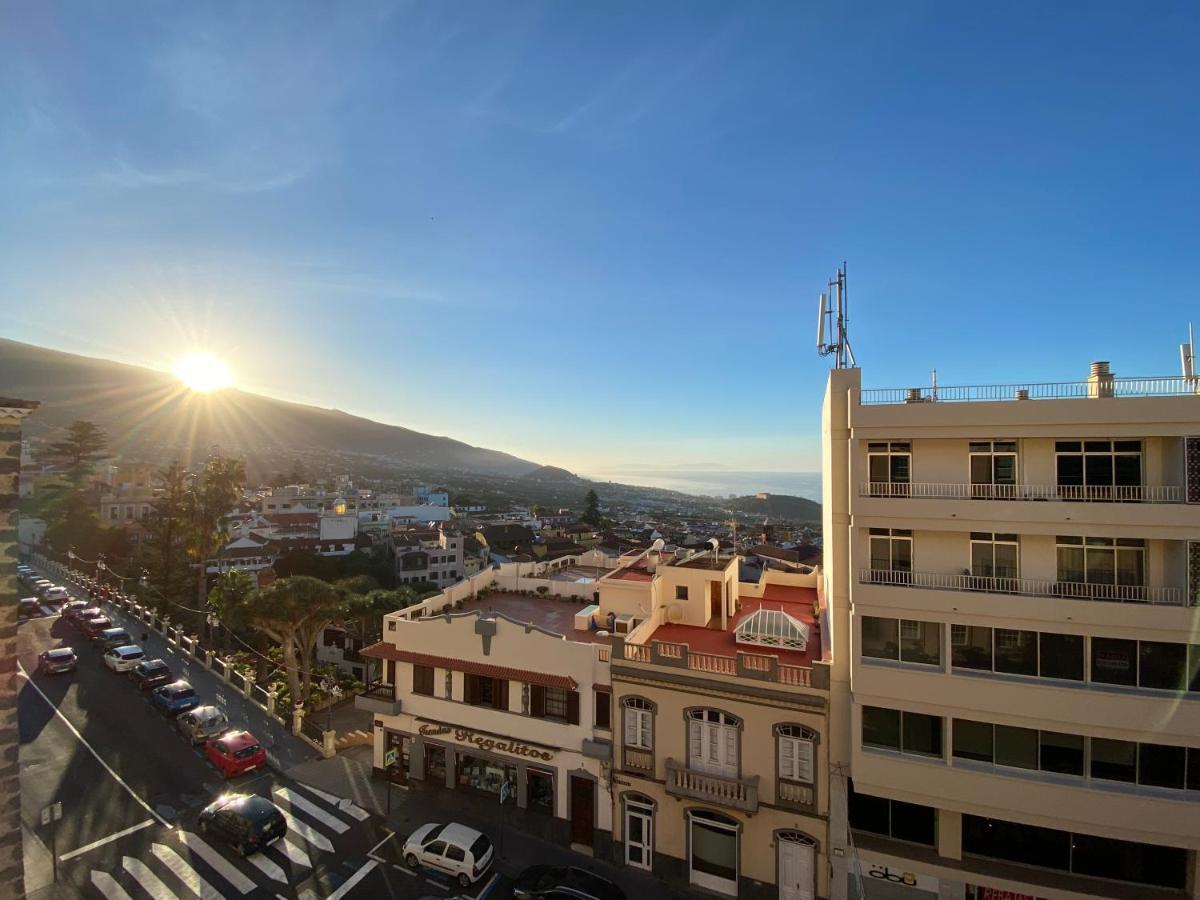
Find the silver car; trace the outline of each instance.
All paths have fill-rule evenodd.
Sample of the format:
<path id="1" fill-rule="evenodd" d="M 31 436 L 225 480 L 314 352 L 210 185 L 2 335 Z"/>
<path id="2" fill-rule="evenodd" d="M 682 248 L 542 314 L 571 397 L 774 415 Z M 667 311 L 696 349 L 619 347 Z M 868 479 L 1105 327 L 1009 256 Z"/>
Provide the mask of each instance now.
<path id="1" fill-rule="evenodd" d="M 208 740 L 220 736 L 229 730 L 229 721 L 223 712 L 215 706 L 204 705 L 183 713 L 176 718 L 177 729 L 194 745 L 203 743 Z"/>

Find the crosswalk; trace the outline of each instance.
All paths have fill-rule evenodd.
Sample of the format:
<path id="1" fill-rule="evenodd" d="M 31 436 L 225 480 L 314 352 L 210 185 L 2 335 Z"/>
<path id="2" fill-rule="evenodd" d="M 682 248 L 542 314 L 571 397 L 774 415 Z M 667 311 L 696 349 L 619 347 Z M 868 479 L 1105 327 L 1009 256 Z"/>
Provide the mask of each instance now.
<path id="1" fill-rule="evenodd" d="M 288 835 L 262 851 L 243 858 L 219 840 L 182 827 L 161 835 L 152 843 L 142 858 L 123 856 L 118 870 L 107 872 L 93 869 L 90 873 L 91 886 L 106 900 L 219 900 L 247 895 L 259 887 L 272 896 L 307 879 L 313 868 L 313 857 L 317 852 L 333 853 L 332 839 L 346 833 L 355 821 L 362 822 L 370 815 L 351 802 L 304 785 L 274 786 L 271 798 L 280 809 L 288 823 Z"/>

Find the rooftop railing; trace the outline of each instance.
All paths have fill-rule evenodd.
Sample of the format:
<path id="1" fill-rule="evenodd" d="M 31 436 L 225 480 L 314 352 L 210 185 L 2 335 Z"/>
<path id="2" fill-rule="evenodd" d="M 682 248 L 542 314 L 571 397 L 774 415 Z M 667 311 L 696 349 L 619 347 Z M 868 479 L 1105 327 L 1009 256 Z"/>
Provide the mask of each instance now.
<path id="1" fill-rule="evenodd" d="M 886 570 L 865 568 L 859 570 L 859 583 L 864 584 L 876 584 L 924 589 L 997 593 L 1061 599 L 1078 599 L 1092 601 L 1143 603 L 1154 605 L 1188 606 L 1185 591 L 1180 588 L 1113 584 L 964 574 L 960 575 Z"/>
<path id="2" fill-rule="evenodd" d="M 782 663 L 777 656 L 739 651 L 734 655 L 718 654 L 693 650 L 685 643 L 653 640 L 645 644 L 623 643 L 623 656 L 626 661 L 671 666 L 709 674 L 748 678 L 799 687 L 814 687 L 813 667 Z"/>
<path id="3" fill-rule="evenodd" d="M 1200 380 L 1177 376 L 1157 377 L 1110 378 L 1102 382 L 1085 380 L 1062 382 L 898 388 L 864 389 L 860 391 L 860 405 L 871 405 L 940 402 L 981 402 L 1011 400 L 1068 399 L 1082 399 L 1098 397 L 1142 397 L 1200 395 Z"/>
<path id="4" fill-rule="evenodd" d="M 1032 501 L 1169 503 L 1180 503 L 1185 500 L 1182 486 L 1089 485 L 968 484 L 962 483 L 928 483 L 864 482 L 859 484 L 859 497 L 869 497 L 931 499 L 966 499 Z"/>

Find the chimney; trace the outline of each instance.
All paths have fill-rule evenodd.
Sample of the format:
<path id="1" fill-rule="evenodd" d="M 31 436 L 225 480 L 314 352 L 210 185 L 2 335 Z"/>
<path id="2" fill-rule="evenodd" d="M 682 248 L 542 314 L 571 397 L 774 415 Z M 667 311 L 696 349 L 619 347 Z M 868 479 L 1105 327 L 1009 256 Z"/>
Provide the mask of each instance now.
<path id="1" fill-rule="evenodd" d="M 918 403 L 922 402 L 921 389 L 919 388 L 907 388 L 905 403 Z"/>
<path id="2" fill-rule="evenodd" d="M 1091 373 L 1088 380 L 1088 398 L 1114 397 L 1114 377 L 1110 371 L 1108 361 L 1093 361 L 1091 365 Z"/>
<path id="3" fill-rule="evenodd" d="M 1018 400 L 1029 400 L 1029 389 L 1016 389 L 1014 393 L 1014 398 Z"/>

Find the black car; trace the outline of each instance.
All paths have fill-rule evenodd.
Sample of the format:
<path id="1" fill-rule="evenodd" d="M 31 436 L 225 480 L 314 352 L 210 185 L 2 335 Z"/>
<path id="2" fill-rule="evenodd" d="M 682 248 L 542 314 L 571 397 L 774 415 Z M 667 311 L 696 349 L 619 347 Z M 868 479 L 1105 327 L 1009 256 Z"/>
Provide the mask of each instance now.
<path id="1" fill-rule="evenodd" d="M 230 844 L 244 857 L 263 849 L 286 834 L 288 826 L 283 815 L 277 807 L 263 796 L 249 794 L 223 794 L 207 806 L 199 815 L 198 827 L 202 834 L 211 834 Z"/>
<path id="2" fill-rule="evenodd" d="M 518 900 L 531 900 L 535 898 L 542 900 L 555 900 L 568 897 L 583 900 L 625 900 L 625 894 L 616 884 L 589 871 L 576 867 L 561 867 L 542 865 L 535 865 L 525 870 L 516 878 L 511 895 Z"/>
<path id="3" fill-rule="evenodd" d="M 160 659 L 142 661 L 129 672 L 130 679 L 140 690 L 144 691 L 162 685 L 170 683 L 174 680 L 174 676 L 165 662 Z"/>

